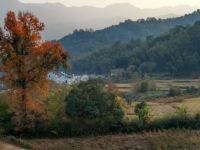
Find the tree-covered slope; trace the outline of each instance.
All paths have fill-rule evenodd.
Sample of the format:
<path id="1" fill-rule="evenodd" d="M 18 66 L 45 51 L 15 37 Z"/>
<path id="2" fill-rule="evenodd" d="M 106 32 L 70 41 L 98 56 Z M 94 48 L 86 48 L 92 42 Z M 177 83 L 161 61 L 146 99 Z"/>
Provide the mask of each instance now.
<path id="1" fill-rule="evenodd" d="M 190 14 L 180 17 L 169 19 L 160 19 L 150 18 L 145 20 L 141 19 L 142 20 L 134 21 L 128 20 L 122 23 L 106 28 L 102 30 L 92 31 L 94 30 L 77 30 L 72 33 L 74 34 L 71 34 L 59 40 L 61 42 L 65 49 L 67 49 L 74 56 L 78 56 L 95 50 L 105 46 L 108 45 L 112 44 L 117 41 L 128 41 L 132 39 L 143 39 L 150 35 L 157 36 L 161 34 L 178 25 L 185 25 L 192 24 L 197 21 L 200 20 L 200 11 L 197 11 Z"/>
<path id="2" fill-rule="evenodd" d="M 172 75 L 186 75 L 199 74 L 200 72 L 200 22 L 196 22 L 193 26 L 179 26 L 172 29 L 168 32 L 161 35 L 155 38 L 153 37 L 149 37 L 144 41 L 137 40 L 133 40 L 127 43 L 117 42 L 111 46 L 107 48 L 102 49 L 92 53 L 86 56 L 80 57 L 73 61 L 72 65 L 73 67 L 73 71 L 77 73 L 88 73 L 105 74 L 109 73 L 113 69 L 119 69 L 121 68 L 130 73 L 136 72 L 143 73 L 169 73 Z"/>

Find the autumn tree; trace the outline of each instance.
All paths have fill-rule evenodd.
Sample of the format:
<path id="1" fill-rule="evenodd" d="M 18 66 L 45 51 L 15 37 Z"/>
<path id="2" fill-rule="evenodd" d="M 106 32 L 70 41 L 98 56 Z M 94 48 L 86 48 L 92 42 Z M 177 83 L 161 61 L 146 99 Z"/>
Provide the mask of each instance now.
<path id="1" fill-rule="evenodd" d="M 41 33 L 44 29 L 44 24 L 39 21 L 37 17 L 32 14 L 28 12 L 21 12 L 17 15 L 13 12 L 9 11 L 5 20 L 5 24 L 4 29 L 0 28 L 0 66 L 1 78 L 8 90 L 10 103 L 12 109 L 16 116 L 14 119 L 15 123 L 19 130 L 27 128 L 27 126 L 31 125 L 32 118 L 31 117 L 32 112 L 42 112 L 42 102 L 38 100 L 38 95 L 48 93 L 48 81 L 47 76 L 48 72 L 54 70 L 58 66 L 63 65 L 61 66 L 67 67 L 69 55 L 65 51 L 60 44 L 56 42 L 42 41 L 41 37 Z"/>

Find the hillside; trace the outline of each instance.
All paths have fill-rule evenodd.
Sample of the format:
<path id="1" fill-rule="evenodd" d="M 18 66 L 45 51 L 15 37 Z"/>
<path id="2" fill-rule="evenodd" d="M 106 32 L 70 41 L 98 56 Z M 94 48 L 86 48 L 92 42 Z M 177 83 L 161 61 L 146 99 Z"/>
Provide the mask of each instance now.
<path id="1" fill-rule="evenodd" d="M 90 52 L 105 46 L 108 45 L 112 44 L 117 41 L 122 41 L 126 42 L 132 39 L 143 39 L 150 35 L 157 36 L 161 34 L 178 25 L 185 25 L 192 24 L 197 21 L 200 20 L 200 11 L 196 11 L 192 13 L 181 17 L 180 17 L 169 19 L 161 19 L 149 18 L 145 20 L 143 19 L 136 21 L 127 20 L 117 25 L 114 25 L 110 27 L 100 30 L 95 31 L 91 30 L 77 30 L 72 33 L 74 34 L 71 34 L 59 40 L 62 43 L 66 50 L 68 50 L 72 55 L 77 56 Z"/>
<path id="2" fill-rule="evenodd" d="M 86 56 L 80 57 L 73 61 L 73 71 L 77 73 L 88 73 L 105 74 L 110 73 L 111 70 L 116 69 L 122 69 L 131 74 L 134 72 L 137 72 L 142 74 L 147 73 L 167 73 L 171 75 L 177 75 L 181 76 L 196 75 L 200 73 L 200 67 L 199 69 L 200 62 L 199 58 L 200 54 L 200 42 L 199 44 L 200 36 L 200 22 L 196 22 L 193 26 L 179 26 L 172 29 L 168 32 L 161 35 L 155 38 L 153 37 L 149 37 L 144 41 L 137 40 L 133 40 L 128 43 L 117 42 L 111 46 L 100 50 Z"/>

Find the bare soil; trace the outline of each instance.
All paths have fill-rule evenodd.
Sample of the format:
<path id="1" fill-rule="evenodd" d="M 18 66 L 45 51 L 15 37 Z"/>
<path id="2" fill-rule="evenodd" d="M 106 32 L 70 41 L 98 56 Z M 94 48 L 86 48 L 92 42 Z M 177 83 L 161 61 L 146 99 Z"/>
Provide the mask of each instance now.
<path id="1" fill-rule="evenodd" d="M 0 150 L 25 150 L 23 149 L 10 144 L 3 142 L 0 141 Z"/>

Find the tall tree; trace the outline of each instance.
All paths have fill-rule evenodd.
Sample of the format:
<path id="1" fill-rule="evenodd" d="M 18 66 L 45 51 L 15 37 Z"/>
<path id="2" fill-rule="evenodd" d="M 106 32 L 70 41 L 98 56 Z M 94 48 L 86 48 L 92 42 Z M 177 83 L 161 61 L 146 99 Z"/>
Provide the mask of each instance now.
<path id="1" fill-rule="evenodd" d="M 67 61 L 69 57 L 68 53 L 62 48 L 60 44 L 56 42 L 42 41 L 40 33 L 44 30 L 44 24 L 39 21 L 33 14 L 26 12 L 20 12 L 16 17 L 15 13 L 10 11 L 5 19 L 5 24 L 4 29 L 0 28 L 0 66 L 1 78 L 2 80 L 9 90 L 10 102 L 16 117 L 14 118 L 16 124 L 19 129 L 23 129 L 30 125 L 30 116 L 31 112 L 40 112 L 42 107 L 42 103 L 38 99 L 38 94 L 43 94 L 48 92 L 48 81 L 47 76 L 48 72 L 54 70 L 57 66 L 61 65 L 67 68 L 68 64 Z"/>

